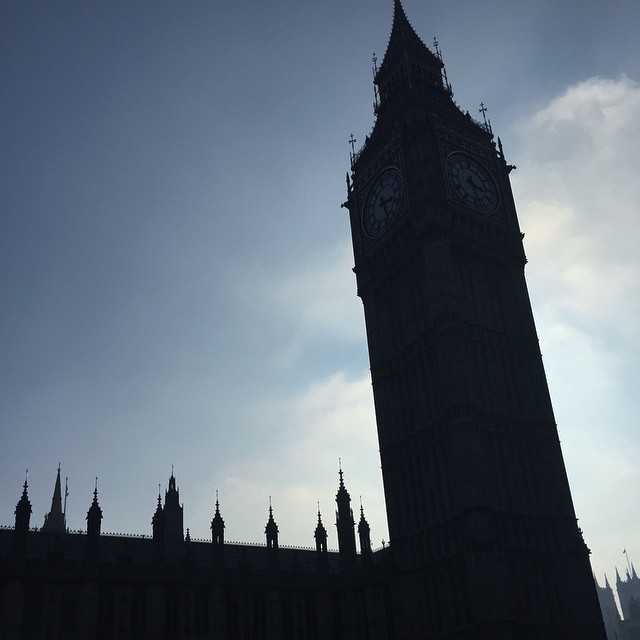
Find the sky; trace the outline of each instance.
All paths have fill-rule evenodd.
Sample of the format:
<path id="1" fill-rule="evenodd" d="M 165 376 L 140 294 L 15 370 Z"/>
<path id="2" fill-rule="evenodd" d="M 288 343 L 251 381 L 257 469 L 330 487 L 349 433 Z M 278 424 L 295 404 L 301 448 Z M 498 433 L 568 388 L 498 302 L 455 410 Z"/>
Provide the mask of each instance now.
<path id="1" fill-rule="evenodd" d="M 164 491 L 173 466 L 191 537 L 207 539 L 217 491 L 229 541 L 262 542 L 271 498 L 282 545 L 312 546 L 318 502 L 332 547 L 336 548 L 334 505 L 339 458 L 355 511 L 362 501 L 376 547 L 388 539 L 361 303 L 357 297 L 345 201 L 350 133 L 361 144 L 373 125 L 372 53 L 382 59 L 391 29 L 392 0 L 252 1 L 27 2 L 7 0 L 0 9 L 0 467 L 0 524 L 11 525 L 27 468 L 33 525 L 40 526 L 49 508 L 58 462 L 68 483 L 67 520 L 71 530 L 83 530 L 97 476 L 104 532 L 150 534 L 159 483 Z M 639 463 L 640 286 L 640 144 L 640 4 L 635 0 L 445 1 L 404 0 L 407 16 L 428 47 L 437 36 L 458 105 L 475 115 L 481 100 L 515 170 L 511 176 L 528 258 L 527 278 L 576 511 L 600 581 L 627 566 L 623 548 L 640 569 Z"/>

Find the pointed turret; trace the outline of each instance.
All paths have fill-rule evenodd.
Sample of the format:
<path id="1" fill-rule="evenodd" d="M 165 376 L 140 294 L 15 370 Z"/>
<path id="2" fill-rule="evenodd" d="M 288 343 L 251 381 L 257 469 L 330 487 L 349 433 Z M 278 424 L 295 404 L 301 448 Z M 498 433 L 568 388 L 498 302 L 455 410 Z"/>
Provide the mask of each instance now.
<path id="1" fill-rule="evenodd" d="M 443 83 L 442 76 L 443 64 L 439 57 L 430 51 L 416 33 L 407 18 L 400 0 L 394 0 L 394 15 L 390 38 L 382 63 L 375 76 L 374 81 L 378 88 L 380 103 L 379 108 L 383 110 L 398 99 L 403 100 L 410 91 L 419 90 L 430 94 L 435 90 L 444 94 L 449 92 Z"/>
<path id="2" fill-rule="evenodd" d="M 316 551 L 320 553 L 327 553 L 327 539 L 328 537 L 326 529 L 322 523 L 320 509 L 318 503 L 317 520 L 317 525 L 314 534 L 316 545 Z"/>
<path id="3" fill-rule="evenodd" d="M 607 575 L 605 573 L 605 588 L 610 589 L 611 589 L 610 583 L 609 583 Z"/>
<path id="4" fill-rule="evenodd" d="M 181 547 L 184 540 L 183 509 L 179 497 L 179 491 L 176 485 L 176 480 L 172 468 L 168 488 L 165 493 L 164 508 L 165 530 L 165 540 L 167 552 L 171 551 L 174 555 Z"/>
<path id="5" fill-rule="evenodd" d="M 360 519 L 358 525 L 358 531 L 360 546 L 360 551 L 364 562 L 368 562 L 371 560 L 372 552 L 370 534 L 370 527 L 364 516 L 363 506 L 361 501 L 360 508 Z"/>
<path id="6" fill-rule="evenodd" d="M 271 497 L 269 497 L 269 515 L 265 530 L 268 559 L 268 566 L 271 571 L 276 571 L 278 568 L 278 527 L 273 517 L 273 512 L 271 502 Z"/>
<path id="7" fill-rule="evenodd" d="M 216 490 L 216 495 L 215 512 L 210 526 L 212 535 L 212 554 L 214 566 L 222 564 L 224 544 L 224 532 L 225 526 L 223 518 L 221 517 L 218 497 L 218 493 Z"/>
<path id="8" fill-rule="evenodd" d="M 314 533 L 314 537 L 316 545 L 316 554 L 318 571 L 322 571 L 328 569 L 328 547 L 327 542 L 328 536 L 327 531 L 322 522 L 320 508 L 318 502 L 317 519 L 317 524 Z"/>
<path id="9" fill-rule="evenodd" d="M 225 525 L 220 513 L 218 496 L 216 491 L 215 513 L 210 526 L 212 533 L 212 542 L 214 546 L 222 547 L 224 543 L 224 531 Z"/>
<path id="10" fill-rule="evenodd" d="M 23 486 L 23 492 L 16 506 L 15 513 L 15 522 L 13 542 L 13 551 L 15 555 L 20 556 L 26 555 L 28 534 L 30 522 L 30 518 L 32 511 L 32 506 L 28 497 L 28 470 L 25 475 L 25 480 Z"/>
<path id="11" fill-rule="evenodd" d="M 98 502 L 97 479 L 96 478 L 93 496 L 93 500 L 86 516 L 87 524 L 87 548 L 89 556 L 97 556 L 99 553 L 99 545 L 101 529 L 101 521 L 103 517 L 102 511 Z"/>
<path id="12" fill-rule="evenodd" d="M 278 533 L 279 531 L 276 523 L 273 517 L 273 512 L 271 502 L 271 498 L 270 496 L 269 517 L 265 529 L 266 541 L 267 547 L 274 550 L 278 548 Z"/>
<path id="13" fill-rule="evenodd" d="M 50 512 L 45 515 L 44 523 L 41 530 L 45 532 L 58 533 L 64 533 L 66 530 L 66 520 L 62 505 L 61 478 L 61 468 L 59 463 L 54 489 Z"/>
<path id="14" fill-rule="evenodd" d="M 152 519 L 153 541 L 153 558 L 154 562 L 161 562 L 164 558 L 165 536 L 165 519 L 161 501 L 160 485 L 158 489 L 157 507 Z"/>
<path id="15" fill-rule="evenodd" d="M 339 487 L 336 496 L 337 509 L 336 512 L 336 523 L 338 538 L 338 542 L 341 564 L 343 568 L 351 566 L 355 564 L 356 554 L 355 531 L 354 530 L 355 524 L 352 510 L 350 504 L 350 496 L 344 484 L 343 476 L 343 472 L 340 465 L 339 474 Z"/>
<path id="16" fill-rule="evenodd" d="M 616 578 L 616 584 L 618 584 L 622 582 L 619 572 L 617 567 L 615 568 Z"/>

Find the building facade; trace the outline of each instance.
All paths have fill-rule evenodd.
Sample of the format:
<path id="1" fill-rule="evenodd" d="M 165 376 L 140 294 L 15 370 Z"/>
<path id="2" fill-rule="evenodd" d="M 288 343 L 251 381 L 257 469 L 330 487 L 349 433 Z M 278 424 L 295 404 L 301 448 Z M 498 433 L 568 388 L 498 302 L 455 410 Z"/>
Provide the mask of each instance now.
<path id="1" fill-rule="evenodd" d="M 278 546 L 278 528 L 270 507 L 262 546 L 230 545 L 224 541 L 224 523 L 217 503 L 210 543 L 194 542 L 182 531 L 182 512 L 173 473 L 163 502 L 159 495 L 151 539 L 101 536 L 97 490 L 87 516 L 87 534 L 29 530 L 30 507 L 26 487 L 16 509 L 15 530 L 1 532 L 0 638 L 96 638 L 391 639 L 446 638 L 450 640 L 603 640 L 604 631 L 586 546 L 576 523 L 524 277 L 525 256 L 509 179 L 510 167 L 487 122 L 478 123 L 454 103 L 439 54 L 428 49 L 412 29 L 399 0 L 394 0 L 394 18 L 387 50 L 376 76 L 376 125 L 361 150 L 352 153 L 345 206 L 349 213 L 358 289 L 364 308 L 391 544 L 373 554 L 363 513 L 357 530 L 341 471 L 336 499 L 339 553 L 327 552 L 326 531 L 318 514 L 315 550 L 284 549 Z"/>

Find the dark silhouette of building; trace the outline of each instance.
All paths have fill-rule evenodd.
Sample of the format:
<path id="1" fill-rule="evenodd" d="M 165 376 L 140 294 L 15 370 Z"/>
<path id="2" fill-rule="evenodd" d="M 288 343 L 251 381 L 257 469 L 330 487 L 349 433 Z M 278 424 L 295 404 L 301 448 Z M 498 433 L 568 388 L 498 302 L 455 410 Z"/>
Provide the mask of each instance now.
<path id="1" fill-rule="evenodd" d="M 640 640 L 640 580 L 634 567 L 631 563 L 626 571 L 625 579 L 621 578 L 618 570 L 616 567 L 616 589 L 623 615 L 622 619 L 615 600 L 614 591 L 605 575 L 605 587 L 600 587 L 596 582 L 599 599 L 607 636 L 607 640 Z"/>
<path id="2" fill-rule="evenodd" d="M 182 510 L 173 472 L 163 502 L 159 494 L 150 538 L 101 535 L 97 487 L 87 517 L 87 535 L 54 530 L 30 531 L 27 483 L 16 509 L 15 530 L 0 532 L 0 638 L 166 638 L 400 640 L 439 638 L 450 640 L 602 640 L 605 636 L 586 546 L 576 523 L 524 277 L 525 257 L 502 146 L 494 143 L 489 122 L 478 123 L 455 105 L 438 50 L 430 51 L 411 28 L 399 0 L 395 0 L 392 32 L 381 67 L 375 70 L 376 123 L 360 152 L 353 151 L 346 206 L 350 217 L 358 291 L 364 306 L 391 544 L 372 553 L 369 528 L 362 509 L 357 529 L 361 552 L 357 554 L 354 516 L 341 468 L 336 498 L 339 553 L 327 551 L 327 533 L 318 510 L 314 550 L 279 547 L 278 528 L 270 504 L 263 545 L 227 544 L 218 500 L 211 525 L 212 542 L 195 542 L 183 533 Z M 49 521 L 60 496 L 59 473 Z"/>

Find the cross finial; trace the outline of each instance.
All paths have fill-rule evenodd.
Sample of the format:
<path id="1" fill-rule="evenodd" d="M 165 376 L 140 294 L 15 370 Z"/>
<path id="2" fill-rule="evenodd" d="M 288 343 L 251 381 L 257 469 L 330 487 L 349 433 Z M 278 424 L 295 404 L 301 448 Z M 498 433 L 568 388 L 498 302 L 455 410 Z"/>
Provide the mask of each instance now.
<path id="1" fill-rule="evenodd" d="M 351 161 L 351 165 L 353 168 L 353 164 L 356 160 L 356 143 L 357 141 L 352 133 L 349 137 L 349 143 L 351 146 L 351 152 L 349 155 L 349 160 Z"/>
<path id="2" fill-rule="evenodd" d="M 484 123 L 486 127 L 487 122 L 486 117 L 487 108 L 483 102 L 481 102 L 479 112 L 482 114 Z"/>

